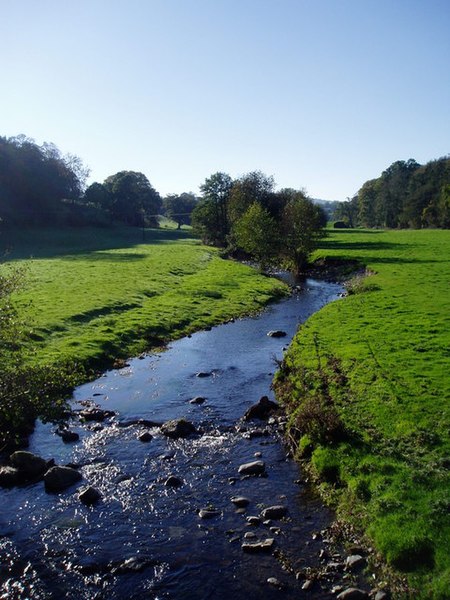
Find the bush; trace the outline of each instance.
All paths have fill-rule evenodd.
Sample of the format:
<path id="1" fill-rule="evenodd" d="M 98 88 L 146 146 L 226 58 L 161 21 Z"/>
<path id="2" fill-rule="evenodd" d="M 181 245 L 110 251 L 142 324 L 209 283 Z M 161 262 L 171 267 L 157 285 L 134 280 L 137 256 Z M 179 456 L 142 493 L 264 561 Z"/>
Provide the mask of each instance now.
<path id="1" fill-rule="evenodd" d="M 334 451 L 329 448 L 319 447 L 313 452 L 311 462 L 314 470 L 319 478 L 329 483 L 337 483 L 340 478 L 340 465 L 337 457 Z"/>

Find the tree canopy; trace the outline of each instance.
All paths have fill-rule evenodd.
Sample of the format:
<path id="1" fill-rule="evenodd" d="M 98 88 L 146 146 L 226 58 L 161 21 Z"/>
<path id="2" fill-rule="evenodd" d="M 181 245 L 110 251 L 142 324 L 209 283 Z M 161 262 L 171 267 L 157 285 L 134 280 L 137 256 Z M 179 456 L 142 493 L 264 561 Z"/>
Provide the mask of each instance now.
<path id="1" fill-rule="evenodd" d="M 83 193 L 89 171 L 78 157 L 72 154 L 63 156 L 53 143 L 45 143 L 40 146 L 33 140 L 23 135 L 14 137 L 0 137 L 0 217 L 6 222 L 12 224 L 30 223 L 35 224 L 59 222 L 63 214 L 67 213 L 67 204 L 77 201 Z"/>
<path id="2" fill-rule="evenodd" d="M 176 222 L 178 226 L 178 230 L 183 225 L 189 225 L 191 222 L 191 214 L 197 204 L 198 198 L 192 193 L 186 193 L 186 192 L 179 195 L 175 194 L 168 194 L 163 200 L 163 210 L 166 216 Z"/>
<path id="3" fill-rule="evenodd" d="M 413 159 L 394 162 L 377 178 L 365 182 L 354 198 L 340 205 L 336 213 L 337 218 L 344 219 L 350 227 L 361 225 L 367 227 L 392 228 L 450 227 L 450 209 L 448 195 L 450 183 L 450 157 L 444 157 L 421 165 Z"/>

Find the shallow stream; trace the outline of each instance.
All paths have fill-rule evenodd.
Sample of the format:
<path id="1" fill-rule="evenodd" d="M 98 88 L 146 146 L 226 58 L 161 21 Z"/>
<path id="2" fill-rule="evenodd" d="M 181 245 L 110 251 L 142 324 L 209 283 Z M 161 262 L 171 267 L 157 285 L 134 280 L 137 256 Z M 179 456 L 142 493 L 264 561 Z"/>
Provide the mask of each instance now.
<path id="1" fill-rule="evenodd" d="M 283 598 L 331 598 L 330 589 L 316 583 L 308 592 L 294 573 L 319 564 L 320 537 L 315 534 L 329 525 L 331 516 L 303 481 L 297 465 L 289 458 L 277 432 L 259 421 L 236 428 L 246 410 L 264 395 L 272 396 L 270 387 L 276 364 L 300 324 L 323 305 L 337 298 L 342 288 L 335 284 L 308 280 L 291 297 L 273 305 L 257 317 L 237 320 L 171 343 L 166 351 L 130 360 L 127 367 L 105 373 L 101 378 L 77 388 L 73 397 L 74 409 L 86 400 L 118 414 L 100 425 L 73 422 L 70 428 L 80 434 L 80 441 L 66 445 L 54 432 L 55 426 L 39 424 L 31 439 L 29 450 L 59 464 L 80 464 L 84 481 L 59 494 L 46 493 L 42 481 L 30 486 L 0 490 L 0 598 L 102 599 L 145 598 L 240 600 Z M 162 435 L 158 428 L 150 428 L 153 438 L 147 444 L 138 439 L 142 426 L 118 427 L 118 423 L 141 418 L 160 422 L 182 417 L 192 421 L 202 434 L 174 441 Z M 288 517 L 268 524 L 249 525 L 246 517 L 259 515 L 262 508 L 279 503 L 288 508 Z M 241 547 L 246 532 L 254 540 L 274 538 L 275 552 L 246 554 Z M 258 457 L 266 463 L 267 477 L 240 478 L 238 467 Z M 96 486 L 103 498 L 94 506 L 84 506 L 78 499 L 79 487 Z M 251 501 L 245 509 L 236 509 L 229 498 L 243 495 Z M 209 506 L 221 512 L 211 519 L 200 519 L 198 510 Z M 180 487 L 172 488 L 163 484 L 171 474 L 184 480 Z M 266 336 L 269 330 L 284 330 L 288 336 L 280 338 Z M 207 399 L 203 404 L 191 404 L 190 399 L 200 396 Z M 252 435 L 246 429 L 260 429 Z M 198 377 L 199 371 L 209 375 Z"/>

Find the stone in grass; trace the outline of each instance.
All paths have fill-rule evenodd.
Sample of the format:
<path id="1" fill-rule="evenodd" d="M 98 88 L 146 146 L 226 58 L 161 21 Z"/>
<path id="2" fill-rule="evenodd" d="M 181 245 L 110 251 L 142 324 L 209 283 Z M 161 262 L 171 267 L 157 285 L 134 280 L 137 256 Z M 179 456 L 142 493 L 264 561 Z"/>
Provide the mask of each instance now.
<path id="1" fill-rule="evenodd" d="M 238 473 L 242 475 L 261 475 L 265 473 L 265 465 L 264 461 L 258 460 L 254 461 L 240 465 L 239 470 L 238 468 Z"/>
<path id="2" fill-rule="evenodd" d="M 78 497 L 81 502 L 86 505 L 92 505 L 98 502 L 101 498 L 101 494 L 95 487 L 90 486 L 80 492 Z"/>
<path id="3" fill-rule="evenodd" d="M 44 476 L 44 482 L 46 491 L 56 493 L 64 490 L 72 485 L 82 479 L 81 473 L 73 468 L 61 466 L 54 466 L 47 471 Z"/>

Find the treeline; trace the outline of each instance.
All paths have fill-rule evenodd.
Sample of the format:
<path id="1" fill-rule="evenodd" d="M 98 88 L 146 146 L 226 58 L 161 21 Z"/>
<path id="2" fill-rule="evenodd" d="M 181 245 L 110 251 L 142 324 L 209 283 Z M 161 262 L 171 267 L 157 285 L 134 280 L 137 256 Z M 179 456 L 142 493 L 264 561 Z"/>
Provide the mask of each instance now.
<path id="1" fill-rule="evenodd" d="M 72 225 L 106 225 L 114 221 L 120 221 L 130 225 L 153 226 L 157 224 L 156 216 L 161 211 L 162 199 L 142 173 L 131 171 L 122 171 L 107 178 L 102 184 L 95 183 L 86 188 L 86 182 L 89 172 L 80 158 L 72 154 L 63 155 L 54 144 L 45 143 L 40 146 L 31 139 L 23 135 L 13 137 L 0 137 L 0 218 L 4 224 L 17 225 L 65 224 Z"/>
<path id="2" fill-rule="evenodd" d="M 326 224 L 326 216 L 322 208 L 311 201 L 302 190 L 286 189 L 276 192 L 274 179 L 258 171 L 254 171 L 234 180 L 228 174 L 219 172 L 206 179 L 201 188 L 202 196 L 192 214 L 192 225 L 205 243 L 225 248 L 232 254 L 244 252 L 265 267 L 273 264 L 282 265 L 298 273 L 305 268 L 308 258 L 317 241 L 323 234 L 323 228 Z"/>
<path id="3" fill-rule="evenodd" d="M 359 226 L 385 228 L 450 228 L 450 157 L 444 157 L 421 165 L 412 159 L 405 161 L 396 161 L 377 178 L 367 181 L 353 198 L 341 204 L 336 212 L 336 218 L 351 227 Z"/>

